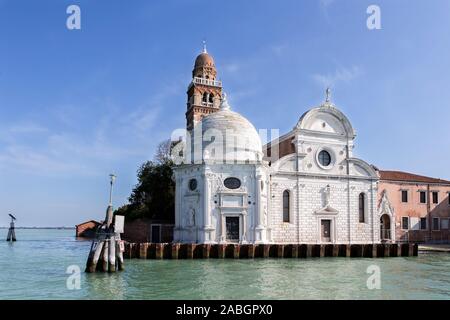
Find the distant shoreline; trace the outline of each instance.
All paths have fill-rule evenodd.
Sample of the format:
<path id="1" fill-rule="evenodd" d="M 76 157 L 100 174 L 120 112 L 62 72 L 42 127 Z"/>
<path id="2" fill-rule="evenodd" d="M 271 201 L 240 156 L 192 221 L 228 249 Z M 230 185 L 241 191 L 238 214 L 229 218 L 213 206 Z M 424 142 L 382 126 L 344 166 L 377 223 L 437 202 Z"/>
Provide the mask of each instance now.
<path id="1" fill-rule="evenodd" d="M 67 230 L 73 230 L 76 228 L 74 227 L 15 227 L 15 229 L 50 229 Z M 9 229 L 9 227 L 0 227 L 0 229 Z"/>

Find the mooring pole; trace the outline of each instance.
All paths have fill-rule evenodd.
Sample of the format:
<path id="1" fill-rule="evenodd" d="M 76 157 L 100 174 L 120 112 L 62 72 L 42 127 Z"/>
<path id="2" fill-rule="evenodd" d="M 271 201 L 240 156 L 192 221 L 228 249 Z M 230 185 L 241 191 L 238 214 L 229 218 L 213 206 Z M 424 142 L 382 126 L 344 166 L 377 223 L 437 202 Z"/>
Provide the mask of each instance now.
<path id="1" fill-rule="evenodd" d="M 118 216 L 114 217 L 112 202 L 112 197 L 113 187 L 116 177 L 113 173 L 110 176 L 110 186 L 109 203 L 106 212 L 105 220 L 97 231 L 95 240 L 93 241 L 87 262 L 86 268 L 86 272 L 91 273 L 96 271 L 109 272 L 121 271 L 124 270 L 123 256 L 124 246 L 121 240 L 120 233 L 123 233 L 123 228 L 124 216 Z"/>
<path id="2" fill-rule="evenodd" d="M 15 228 L 14 221 L 17 219 L 11 214 L 8 215 L 11 217 L 10 228 L 9 228 L 7 237 L 6 241 L 10 241 L 11 242 L 16 241 Z"/>

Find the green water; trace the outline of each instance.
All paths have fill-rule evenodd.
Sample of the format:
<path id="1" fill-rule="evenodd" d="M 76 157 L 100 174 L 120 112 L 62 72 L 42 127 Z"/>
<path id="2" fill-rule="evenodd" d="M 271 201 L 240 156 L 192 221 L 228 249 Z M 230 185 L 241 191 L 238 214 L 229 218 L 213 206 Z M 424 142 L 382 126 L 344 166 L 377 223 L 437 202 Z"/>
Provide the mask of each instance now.
<path id="1" fill-rule="evenodd" d="M 10 244 L 5 241 L 7 230 L 0 230 L 0 299 L 445 299 L 450 300 L 450 254 L 421 254 L 417 257 L 378 259 L 333 258 L 311 259 L 199 260 L 125 260 L 126 272 L 114 274 L 84 274 L 84 267 L 90 245 L 90 241 L 78 241 L 74 239 L 72 230 L 22 230 L 17 230 L 18 242 Z M 66 271 L 70 265 L 79 265 L 82 271 L 80 289 L 68 290 L 66 283 L 69 276 Z M 381 289 L 368 290 L 366 283 L 369 276 L 366 271 L 370 264 L 379 266 L 381 273 Z"/>

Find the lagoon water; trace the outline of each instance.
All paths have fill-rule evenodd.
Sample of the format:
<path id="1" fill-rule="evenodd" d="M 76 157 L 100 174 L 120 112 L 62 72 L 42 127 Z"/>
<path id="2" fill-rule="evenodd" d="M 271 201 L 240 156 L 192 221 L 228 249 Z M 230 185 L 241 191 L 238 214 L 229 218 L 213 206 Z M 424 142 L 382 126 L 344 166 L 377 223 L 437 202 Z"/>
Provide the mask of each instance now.
<path id="1" fill-rule="evenodd" d="M 16 230 L 19 241 L 12 244 L 5 242 L 7 230 L 1 229 L 0 234 L 0 299 L 443 299 L 450 300 L 450 254 L 421 254 L 417 257 L 378 259 L 336 258 L 308 259 L 204 260 L 125 260 L 126 271 L 114 274 L 87 274 L 83 272 L 91 242 L 74 239 L 74 230 Z M 381 289 L 368 290 L 366 283 L 368 277 L 367 268 L 372 265 L 379 266 L 381 273 Z M 67 280 L 70 275 L 65 272 L 69 266 L 79 266 L 81 270 L 80 289 L 68 290 Z"/>

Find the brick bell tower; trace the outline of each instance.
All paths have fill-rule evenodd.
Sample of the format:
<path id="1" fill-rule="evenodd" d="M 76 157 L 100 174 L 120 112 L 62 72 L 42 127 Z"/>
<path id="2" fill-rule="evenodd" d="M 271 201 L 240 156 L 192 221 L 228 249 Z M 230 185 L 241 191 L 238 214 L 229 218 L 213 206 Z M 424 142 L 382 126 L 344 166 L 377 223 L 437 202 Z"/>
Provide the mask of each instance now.
<path id="1" fill-rule="evenodd" d="M 197 124 L 206 115 L 210 114 L 219 110 L 222 93 L 222 82 L 216 80 L 217 71 L 212 56 L 207 53 L 205 41 L 203 44 L 203 52 L 197 56 L 192 74 L 192 80 L 187 89 L 187 99 L 186 126 L 188 131 L 191 131 L 196 123 Z"/>

